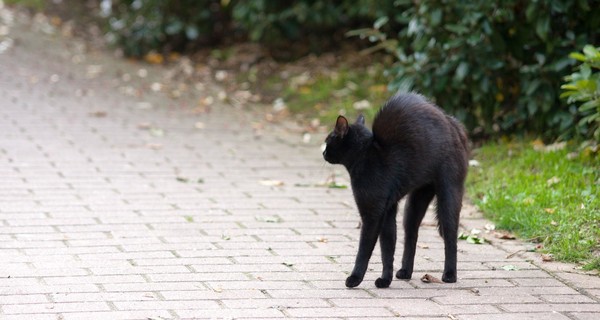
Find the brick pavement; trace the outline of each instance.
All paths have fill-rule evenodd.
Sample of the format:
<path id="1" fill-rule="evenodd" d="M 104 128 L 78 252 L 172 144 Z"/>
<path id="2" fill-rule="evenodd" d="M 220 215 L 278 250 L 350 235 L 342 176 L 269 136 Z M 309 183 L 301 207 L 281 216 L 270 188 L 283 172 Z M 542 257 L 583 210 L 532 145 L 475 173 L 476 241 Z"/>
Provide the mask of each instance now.
<path id="1" fill-rule="evenodd" d="M 373 258 L 364 282 L 356 290 L 343 287 L 357 250 L 358 218 L 349 190 L 315 187 L 335 170 L 344 178 L 343 169 L 324 165 L 317 143 L 303 144 L 298 134 L 280 127 L 269 128 L 259 136 L 252 125 L 257 118 L 251 113 L 218 101 L 209 114 L 190 112 L 198 100 L 219 89 L 208 84 L 177 99 L 167 97 L 168 89 L 152 92 L 152 82 L 161 80 L 161 70 L 112 58 L 106 54 L 88 51 L 75 41 L 30 31 L 28 24 L 11 25 L 12 46 L 0 56 L 0 319 L 268 319 L 272 318 L 335 319 L 505 319 L 592 320 L 600 315 L 600 277 L 577 274 L 569 264 L 543 263 L 532 253 L 507 255 L 524 249 L 526 244 L 504 240 L 482 245 L 459 242 L 459 278 L 456 284 L 423 283 L 418 279 L 427 272 L 439 278 L 443 267 L 443 247 L 429 214 L 421 230 L 414 277 L 412 281 L 394 281 L 389 289 L 378 289 L 373 285 L 381 270 L 378 251 Z M 468 229 L 486 224 L 469 205 L 463 215 L 463 225 Z M 140 67 L 149 70 L 139 77 Z"/>

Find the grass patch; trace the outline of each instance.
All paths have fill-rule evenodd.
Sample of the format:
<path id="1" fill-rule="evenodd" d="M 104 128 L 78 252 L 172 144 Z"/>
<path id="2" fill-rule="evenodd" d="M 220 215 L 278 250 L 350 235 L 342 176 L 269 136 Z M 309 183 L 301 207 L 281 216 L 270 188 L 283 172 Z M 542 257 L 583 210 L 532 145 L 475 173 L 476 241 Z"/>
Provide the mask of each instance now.
<path id="1" fill-rule="evenodd" d="M 486 217 L 494 221 L 497 227 L 515 232 L 519 237 L 543 244 L 543 251 L 553 254 L 555 259 L 568 262 L 582 263 L 586 269 L 600 269 L 600 166 L 597 147 L 579 146 L 572 143 L 562 145 L 558 144 L 547 146 L 536 140 L 531 142 L 492 143 L 474 151 L 474 158 L 480 162 L 480 166 L 471 168 L 467 184 L 468 193 L 473 202 L 485 213 Z"/>
<path id="2" fill-rule="evenodd" d="M 45 7 L 45 1 L 43 0 L 4 0 L 4 3 L 8 5 L 17 5 L 33 9 L 39 11 L 43 10 Z"/>
<path id="3" fill-rule="evenodd" d="M 344 51 L 337 54 L 328 54 L 318 57 L 309 56 L 290 63 L 283 63 L 267 60 L 242 72 L 235 71 L 244 68 L 231 68 L 232 72 L 236 73 L 235 80 L 236 87 L 233 91 L 241 89 L 258 93 L 267 104 L 284 104 L 286 111 L 301 123 L 310 124 L 316 128 L 319 123 L 328 127 L 333 124 L 338 115 L 342 114 L 352 119 L 363 113 L 368 121 L 372 120 L 377 111 L 392 94 L 387 90 L 387 85 L 390 81 L 389 77 L 385 75 L 386 66 L 392 62 L 383 58 L 377 59 L 372 56 L 364 56 L 357 52 Z M 229 65 L 236 65 L 235 60 L 236 55 L 231 55 L 225 50 L 212 51 L 210 56 Z"/>
<path id="4" fill-rule="evenodd" d="M 353 119 L 360 113 L 364 114 L 367 119 L 372 119 L 377 111 L 390 96 L 386 85 L 387 81 L 383 75 L 383 65 L 377 64 L 366 68 L 352 68 L 343 66 L 333 71 L 318 72 L 311 75 L 304 73 L 290 79 L 289 85 L 283 90 L 283 98 L 292 113 L 318 118 L 325 123 L 333 123 L 339 114 L 345 115 Z"/>

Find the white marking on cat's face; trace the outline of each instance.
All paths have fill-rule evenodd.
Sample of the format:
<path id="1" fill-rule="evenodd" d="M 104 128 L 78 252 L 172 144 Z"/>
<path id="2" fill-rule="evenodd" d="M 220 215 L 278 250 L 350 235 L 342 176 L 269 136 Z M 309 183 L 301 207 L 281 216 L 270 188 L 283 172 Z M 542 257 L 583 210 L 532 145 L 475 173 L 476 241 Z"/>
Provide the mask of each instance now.
<path id="1" fill-rule="evenodd" d="M 327 143 L 323 143 L 324 144 L 321 144 L 320 148 L 322 153 L 323 152 L 325 151 L 327 147 Z"/>

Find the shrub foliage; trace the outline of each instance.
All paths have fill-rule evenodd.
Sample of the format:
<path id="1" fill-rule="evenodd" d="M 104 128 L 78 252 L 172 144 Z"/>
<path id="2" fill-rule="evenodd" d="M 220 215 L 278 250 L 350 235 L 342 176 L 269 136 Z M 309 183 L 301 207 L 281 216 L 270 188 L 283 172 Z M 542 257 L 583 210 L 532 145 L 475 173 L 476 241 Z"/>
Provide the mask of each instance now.
<path id="1" fill-rule="evenodd" d="M 199 44 L 213 43 L 221 39 L 227 30 L 230 16 L 230 6 L 218 0 L 115 0 L 112 5 L 111 12 L 108 18 L 108 25 L 111 37 L 117 45 L 123 49 L 128 56 L 141 56 L 153 50 L 164 52 L 171 51 L 181 51 L 191 44 Z"/>
<path id="2" fill-rule="evenodd" d="M 585 136 L 594 137 L 597 142 L 600 142 L 600 48 L 596 48 L 591 45 L 586 45 L 583 49 L 583 53 L 577 52 L 570 53 L 570 57 L 582 63 L 577 67 L 577 71 L 565 77 L 568 82 L 561 87 L 565 92 L 561 94 L 561 98 L 566 98 L 569 103 L 574 103 L 579 104 L 578 111 L 582 118 L 580 120 L 577 127 L 580 133 Z"/>
<path id="3" fill-rule="evenodd" d="M 438 104 L 459 117 L 472 131 L 486 136 L 514 132 L 534 132 L 553 139 L 571 128 L 574 120 L 574 111 L 564 107 L 559 100 L 561 79 L 568 71 L 573 62 L 568 59 L 568 53 L 598 39 L 597 32 L 600 28 L 600 16 L 594 13 L 600 3 L 596 1 L 560 0 L 546 1 L 526 1 L 520 0 L 488 1 L 484 0 L 464 1 L 434 0 L 430 1 L 398 0 L 395 12 L 376 21 L 373 28 L 360 30 L 353 33 L 365 36 L 397 58 L 397 62 L 390 72 L 394 79 L 390 85 L 392 89 L 407 90 L 414 89 L 434 98 Z M 386 21 L 395 21 L 401 28 L 385 29 Z"/>
<path id="4" fill-rule="evenodd" d="M 389 87 L 393 90 L 416 90 L 432 98 L 441 106 L 461 119 L 475 135 L 488 136 L 519 132 L 534 132 L 549 139 L 571 132 L 579 115 L 576 106 L 566 107 L 559 99 L 561 81 L 575 61 L 568 58 L 569 52 L 581 50 L 586 43 L 597 44 L 600 27 L 599 0 L 515 0 L 493 1 L 482 0 L 464 1 L 438 0 L 425 1 L 411 0 L 303 0 L 281 1 L 255 0 L 113 0 L 112 12 L 108 20 L 113 38 L 130 55 L 142 55 L 151 50 L 164 51 L 185 49 L 191 45 L 214 43 L 237 36 L 269 45 L 282 45 L 290 49 L 299 43 L 307 43 L 311 50 L 318 51 L 329 44 L 335 34 L 353 29 L 349 34 L 367 38 L 374 44 L 370 51 L 381 49 L 396 58 L 396 63 L 387 72 L 393 79 Z"/>
<path id="5" fill-rule="evenodd" d="M 140 56 L 152 50 L 160 51 L 182 50 L 190 46 L 201 44 L 213 44 L 239 37 L 260 42 L 266 45 L 288 45 L 294 42 L 308 39 L 314 51 L 318 51 L 319 47 L 328 45 L 331 41 L 331 36 L 337 33 L 342 33 L 353 27 L 370 25 L 375 18 L 393 9 L 393 0 L 374 1 L 370 0 L 303 0 L 281 1 L 257 0 L 112 0 L 111 11 L 108 18 L 110 34 L 117 44 L 123 48 L 128 55 Z"/>

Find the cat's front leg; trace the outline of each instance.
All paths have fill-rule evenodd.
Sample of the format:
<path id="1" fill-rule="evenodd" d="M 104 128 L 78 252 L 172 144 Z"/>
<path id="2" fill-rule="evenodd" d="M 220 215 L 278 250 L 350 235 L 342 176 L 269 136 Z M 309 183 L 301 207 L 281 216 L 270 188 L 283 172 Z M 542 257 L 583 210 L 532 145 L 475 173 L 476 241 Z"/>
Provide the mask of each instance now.
<path id="1" fill-rule="evenodd" d="M 361 283 L 367 270 L 368 264 L 378 238 L 380 232 L 381 220 L 378 218 L 375 219 L 366 217 L 362 219 L 361 233 L 359 243 L 359 247 L 354 268 L 350 276 L 347 278 L 345 283 L 348 288 L 356 287 Z"/>
<path id="2" fill-rule="evenodd" d="M 382 261 L 383 267 L 382 276 L 375 281 L 376 288 L 386 288 L 390 286 L 393 278 L 393 266 L 396 241 L 397 226 L 396 225 L 397 203 L 392 206 L 387 211 L 381 227 L 381 232 L 379 240 L 381 249 Z"/>

